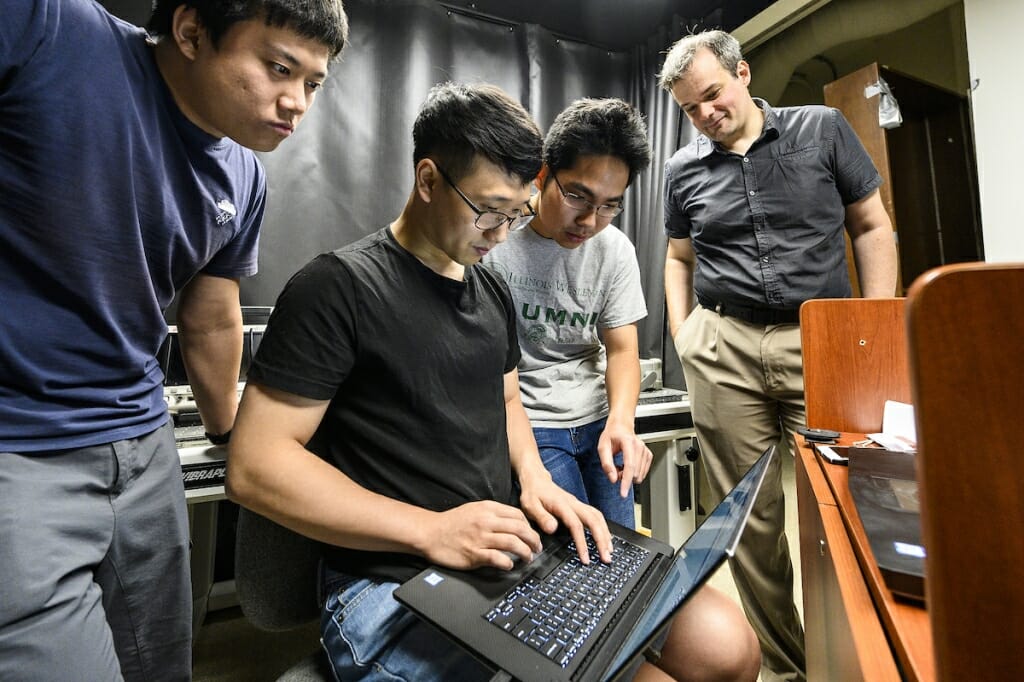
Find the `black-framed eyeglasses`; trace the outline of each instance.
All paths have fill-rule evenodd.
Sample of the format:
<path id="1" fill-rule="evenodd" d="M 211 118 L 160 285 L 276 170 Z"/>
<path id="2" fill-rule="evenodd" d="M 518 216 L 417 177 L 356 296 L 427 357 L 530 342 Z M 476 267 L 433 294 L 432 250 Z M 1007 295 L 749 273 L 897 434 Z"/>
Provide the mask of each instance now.
<path id="1" fill-rule="evenodd" d="M 571 192 L 567 192 L 561 185 L 555 173 L 551 173 L 563 198 L 563 203 L 573 209 L 581 212 L 595 210 L 597 215 L 601 217 L 610 219 L 615 217 L 623 211 L 623 203 L 596 205 L 582 196 Z"/>
<path id="2" fill-rule="evenodd" d="M 494 230 L 507 224 L 510 232 L 520 230 L 528 225 L 536 215 L 529 203 L 525 204 L 526 212 L 511 216 L 502 212 L 494 210 L 483 210 L 479 208 L 464 194 L 439 165 L 435 164 L 440 174 L 462 199 L 477 215 L 474 225 L 478 229 L 482 231 Z"/>

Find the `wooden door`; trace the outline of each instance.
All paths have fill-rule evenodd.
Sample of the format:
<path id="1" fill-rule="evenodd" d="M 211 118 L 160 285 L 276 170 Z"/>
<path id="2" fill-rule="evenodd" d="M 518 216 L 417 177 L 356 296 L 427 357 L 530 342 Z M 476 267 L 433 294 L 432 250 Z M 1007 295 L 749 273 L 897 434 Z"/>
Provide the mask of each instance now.
<path id="1" fill-rule="evenodd" d="M 945 264 L 981 260 L 982 249 L 977 177 L 967 102 L 964 96 L 883 67 L 879 70 L 899 102 L 903 120 L 901 126 L 885 131 L 895 200 L 895 213 L 899 228 L 901 279 L 908 285 L 930 268 Z"/>
<path id="2" fill-rule="evenodd" d="M 976 166 L 970 129 L 968 104 L 965 96 L 875 64 L 871 64 L 824 86 L 825 103 L 842 111 L 865 147 L 882 176 L 881 197 L 896 232 L 899 260 L 897 295 L 927 269 L 945 264 L 981 260 L 983 256 Z M 901 126 L 890 129 L 881 128 L 878 121 L 879 95 L 865 97 L 865 89 L 877 83 L 881 77 L 889 85 L 904 117 Z M 855 294 L 858 290 L 851 250 L 847 238 L 847 256 Z"/>
<path id="3" fill-rule="evenodd" d="M 865 88 L 879 81 L 879 66 L 872 63 L 824 86 L 824 100 L 826 105 L 839 109 L 848 120 L 882 177 L 883 182 L 880 192 L 883 204 L 892 222 L 894 230 L 898 233 L 892 188 L 889 153 L 885 130 L 878 125 L 878 95 L 867 99 L 864 95 Z M 846 241 L 848 267 L 854 296 L 861 295 L 849 238 L 847 234 Z M 897 294 L 903 291 L 902 281 L 898 278 L 896 290 Z"/>

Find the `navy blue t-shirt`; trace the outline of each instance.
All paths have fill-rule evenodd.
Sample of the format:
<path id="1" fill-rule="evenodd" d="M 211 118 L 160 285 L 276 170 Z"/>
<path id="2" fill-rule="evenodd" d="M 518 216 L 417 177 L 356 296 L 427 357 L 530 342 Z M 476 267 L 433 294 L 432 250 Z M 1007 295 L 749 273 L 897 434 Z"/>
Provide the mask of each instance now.
<path id="1" fill-rule="evenodd" d="M 0 451 L 24 452 L 86 446 L 143 435 L 167 420 L 161 372 L 155 356 L 167 329 L 162 313 L 177 291 L 199 272 L 233 279 L 256 272 L 258 232 L 264 209 L 266 176 L 254 153 L 227 139 L 213 138 L 182 115 L 158 71 L 144 31 L 114 18 L 92 0 L 5 0 L 0 30 Z"/>

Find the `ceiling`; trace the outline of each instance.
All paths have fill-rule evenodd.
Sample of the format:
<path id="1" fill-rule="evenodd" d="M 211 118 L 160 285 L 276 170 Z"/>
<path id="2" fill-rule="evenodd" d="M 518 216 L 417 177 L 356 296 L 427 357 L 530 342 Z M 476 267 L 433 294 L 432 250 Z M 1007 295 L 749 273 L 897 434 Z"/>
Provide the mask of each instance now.
<path id="1" fill-rule="evenodd" d="M 643 43 L 661 27 L 669 23 L 674 15 L 679 16 L 687 27 L 720 28 L 731 31 L 773 3 L 773 0 L 520 0 L 453 0 L 440 3 L 451 8 L 490 15 L 518 22 L 539 24 L 560 35 L 613 49 L 624 49 Z"/>
<path id="2" fill-rule="evenodd" d="M 676 15 L 689 27 L 723 28 L 732 31 L 769 5 L 773 4 L 773 0 L 462 0 L 438 1 L 451 9 L 483 14 L 519 23 L 537 23 L 559 35 L 616 50 L 625 49 L 643 43 Z M 150 0 L 100 0 L 112 12 L 134 23 L 143 24 L 148 19 Z"/>

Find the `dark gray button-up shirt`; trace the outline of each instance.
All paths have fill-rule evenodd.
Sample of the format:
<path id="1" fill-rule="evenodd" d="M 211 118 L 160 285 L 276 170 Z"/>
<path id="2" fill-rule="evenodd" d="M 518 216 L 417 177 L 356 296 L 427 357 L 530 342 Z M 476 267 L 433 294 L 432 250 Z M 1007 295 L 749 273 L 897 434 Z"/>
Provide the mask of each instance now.
<path id="1" fill-rule="evenodd" d="M 691 238 L 697 261 L 693 290 L 700 301 L 770 309 L 797 309 L 806 299 L 851 296 L 846 264 L 844 234 L 845 206 L 863 198 L 881 185 L 882 179 L 847 121 L 838 110 L 818 105 L 775 109 L 762 100 L 754 99 L 766 114 L 763 132 L 744 156 L 728 151 L 702 135 L 673 155 L 666 165 L 665 217 L 667 234 L 673 238 Z"/>

